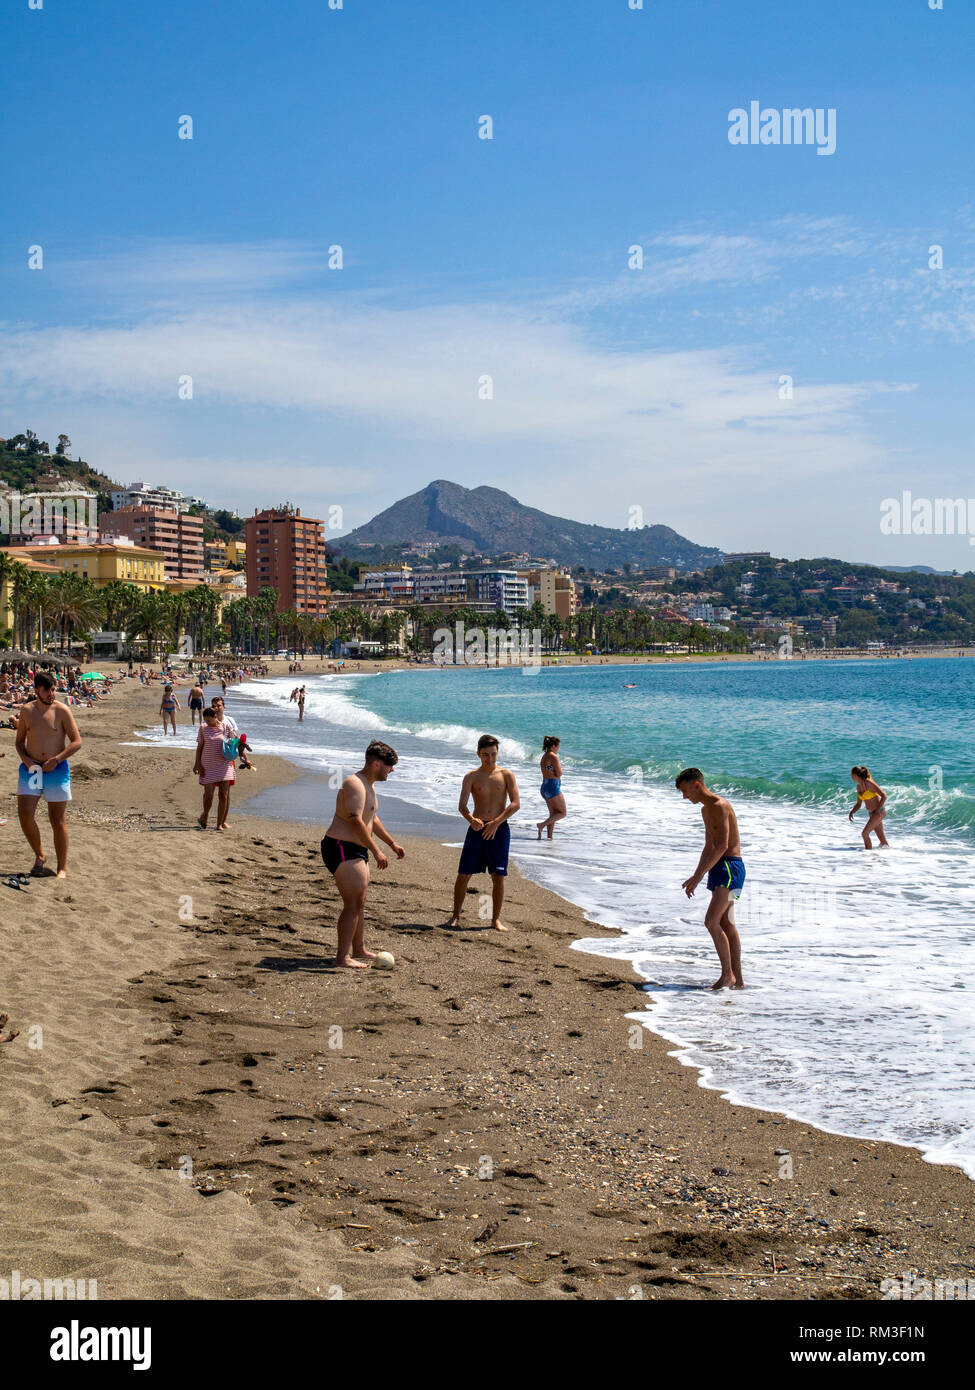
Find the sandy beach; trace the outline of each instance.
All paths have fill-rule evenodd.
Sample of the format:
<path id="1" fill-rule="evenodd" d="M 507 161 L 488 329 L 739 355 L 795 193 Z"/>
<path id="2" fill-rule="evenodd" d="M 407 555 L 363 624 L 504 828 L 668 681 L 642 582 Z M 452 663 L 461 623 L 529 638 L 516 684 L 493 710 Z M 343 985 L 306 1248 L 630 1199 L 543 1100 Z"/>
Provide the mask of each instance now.
<path id="1" fill-rule="evenodd" d="M 830 1135 L 776 1115 L 731 1105 L 668 1054 L 669 1046 L 626 1018 L 641 1002 L 631 968 L 570 949 L 574 940 L 601 934 L 576 907 L 512 872 L 506 905 L 507 937 L 481 927 L 472 893 L 465 930 L 444 930 L 457 852 L 431 840 L 408 840 L 407 859 L 372 877 L 366 943 L 396 954 L 393 972 L 332 970 L 338 897 L 308 827 L 242 814 L 247 796 L 299 776 L 289 764 L 254 752 L 258 772 L 238 777 L 227 834 L 196 830 L 200 794 L 186 750 L 123 746 L 158 716 L 159 692 L 131 682 L 94 709 L 76 711 L 85 747 L 73 761 L 70 876 L 6 893 L 6 929 L 0 949 L 0 1003 L 21 1035 L 0 1051 L 5 1117 L 0 1144 L 0 1200 L 7 1215 L 4 1277 L 97 1279 L 99 1298 L 877 1299 L 881 1281 L 911 1271 L 930 1279 L 961 1279 L 975 1274 L 972 1185 L 960 1170 L 928 1164 L 912 1149 Z M 3 875 L 31 867 L 16 819 L 14 734 L 4 736 Z M 322 778 L 323 829 L 335 797 Z"/>

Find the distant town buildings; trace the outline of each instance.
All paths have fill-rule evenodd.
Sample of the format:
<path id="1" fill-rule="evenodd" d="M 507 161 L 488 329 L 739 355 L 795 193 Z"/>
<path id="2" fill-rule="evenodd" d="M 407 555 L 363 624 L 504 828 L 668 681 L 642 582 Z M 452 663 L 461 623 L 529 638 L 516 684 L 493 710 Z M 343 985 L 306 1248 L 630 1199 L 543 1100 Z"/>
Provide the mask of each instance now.
<path id="1" fill-rule="evenodd" d="M 572 616 L 577 610 L 575 586 L 567 573 L 555 569 L 533 570 L 491 569 L 464 572 L 437 569 L 413 570 L 405 564 L 394 569 L 363 570 L 351 596 L 353 602 L 396 605 L 466 606 L 486 614 L 502 611 L 514 619 L 519 609 L 528 609 L 537 601 L 541 602 L 545 612 L 563 617 Z"/>
<path id="2" fill-rule="evenodd" d="M 282 507 L 258 511 L 245 521 L 247 596 L 256 596 L 265 587 L 272 587 L 277 593 L 277 612 L 294 609 L 300 613 L 323 615 L 327 609 L 329 592 L 323 520 L 302 517 L 300 509 Z"/>

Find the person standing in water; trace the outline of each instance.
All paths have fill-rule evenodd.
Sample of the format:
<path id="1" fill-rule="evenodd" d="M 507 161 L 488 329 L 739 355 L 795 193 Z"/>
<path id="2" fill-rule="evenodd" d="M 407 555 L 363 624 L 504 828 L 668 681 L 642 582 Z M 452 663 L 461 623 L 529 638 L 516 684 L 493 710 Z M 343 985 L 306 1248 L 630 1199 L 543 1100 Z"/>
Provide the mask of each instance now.
<path id="1" fill-rule="evenodd" d="M 884 829 L 886 794 L 871 777 L 867 766 L 854 766 L 851 770 L 851 777 L 857 788 L 858 800 L 848 815 L 850 822 L 862 804 L 868 811 L 868 820 L 861 833 L 866 850 L 872 849 L 871 832 L 876 832 L 880 847 L 890 847 Z"/>
<path id="2" fill-rule="evenodd" d="M 203 710 L 205 702 L 205 694 L 202 686 L 198 681 L 191 689 L 189 693 L 188 704 L 191 714 L 191 726 L 195 726 L 197 722 L 203 724 Z M 196 720 L 199 714 L 199 721 Z"/>
<path id="3" fill-rule="evenodd" d="M 180 703 L 176 695 L 172 684 L 167 683 L 164 687 L 159 711 L 162 718 L 164 734 L 168 733 L 168 724 L 171 723 L 173 736 L 176 736 L 176 711 L 181 708 Z"/>
<path id="4" fill-rule="evenodd" d="M 356 969 L 369 968 L 376 955 L 364 947 L 364 912 L 369 879 L 369 853 L 373 853 L 378 869 L 386 869 L 389 861 L 375 841 L 380 838 L 401 860 L 406 852 L 388 833 L 379 818 L 374 783 L 385 782 L 399 758 L 394 749 L 375 739 L 366 750 L 364 767 L 344 780 L 337 796 L 334 817 L 320 844 L 324 865 L 333 875 L 343 903 L 337 926 L 338 942 L 336 966 Z"/>
<path id="5" fill-rule="evenodd" d="M 306 690 L 305 686 L 303 685 L 299 688 L 297 701 L 299 717 L 299 722 L 303 722 L 303 716 L 305 704 Z"/>
<path id="6" fill-rule="evenodd" d="M 555 824 L 566 816 L 567 812 L 564 796 L 561 791 L 562 766 L 559 758 L 560 740 L 554 736 L 544 736 L 543 741 L 543 752 L 540 763 L 542 778 L 540 793 L 547 806 L 549 814 L 545 820 L 536 823 L 538 832 L 537 837 L 541 841 L 543 830 L 547 830 L 547 839 L 552 840 Z"/>
<path id="7" fill-rule="evenodd" d="M 740 896 L 745 880 L 745 867 L 741 857 L 740 840 L 736 816 L 728 801 L 706 788 L 701 770 L 693 767 L 682 771 L 676 779 L 676 786 L 686 800 L 701 806 L 705 829 L 705 845 L 694 874 L 681 885 L 690 899 L 706 873 L 711 900 L 706 912 L 705 923 L 714 943 L 721 965 L 721 975 L 710 989 L 743 988 L 740 941 L 734 919 L 733 904 Z"/>

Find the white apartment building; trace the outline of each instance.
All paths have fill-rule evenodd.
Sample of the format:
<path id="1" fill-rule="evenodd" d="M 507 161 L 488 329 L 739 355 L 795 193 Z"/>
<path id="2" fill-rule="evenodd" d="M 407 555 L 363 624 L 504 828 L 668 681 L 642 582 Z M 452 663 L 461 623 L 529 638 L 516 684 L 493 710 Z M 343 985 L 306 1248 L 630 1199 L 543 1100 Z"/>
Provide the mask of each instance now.
<path id="1" fill-rule="evenodd" d="M 117 510 L 122 508 L 143 506 L 181 512 L 187 512 L 191 506 L 207 507 L 203 498 L 186 496 L 177 490 L 160 485 L 154 487 L 142 482 L 134 482 L 127 489 L 117 490 L 111 493 L 113 507 Z"/>

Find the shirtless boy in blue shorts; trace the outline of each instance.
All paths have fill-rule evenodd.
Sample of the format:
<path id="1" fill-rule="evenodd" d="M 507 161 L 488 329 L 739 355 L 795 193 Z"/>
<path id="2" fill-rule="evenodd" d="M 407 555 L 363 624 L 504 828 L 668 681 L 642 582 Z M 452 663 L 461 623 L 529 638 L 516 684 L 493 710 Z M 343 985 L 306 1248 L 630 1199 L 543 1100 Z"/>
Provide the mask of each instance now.
<path id="1" fill-rule="evenodd" d="M 708 889 L 712 894 L 705 920 L 721 962 L 721 976 L 710 988 L 743 988 L 739 937 L 734 919 L 733 904 L 740 896 L 745 880 L 745 867 L 741 858 L 740 838 L 735 813 L 727 800 L 707 789 L 700 769 L 688 767 L 677 776 L 676 783 L 685 800 L 701 805 L 706 834 L 705 845 L 694 874 L 681 885 L 689 899 L 706 873 Z"/>
<path id="2" fill-rule="evenodd" d="M 491 735 L 481 735 L 477 745 L 480 766 L 467 774 L 463 779 L 458 809 L 469 825 L 461 856 L 454 890 L 453 911 L 448 926 L 459 926 L 470 876 L 487 871 L 492 879 L 492 928 L 501 931 L 509 930 L 500 920 L 508 862 L 510 835 L 508 821 L 520 808 L 520 798 L 513 772 L 497 766 L 499 740 Z M 469 813 L 468 802 L 473 796 L 474 814 Z"/>

